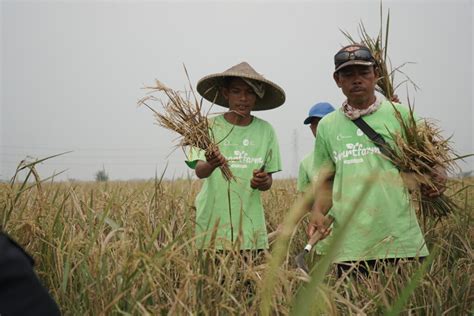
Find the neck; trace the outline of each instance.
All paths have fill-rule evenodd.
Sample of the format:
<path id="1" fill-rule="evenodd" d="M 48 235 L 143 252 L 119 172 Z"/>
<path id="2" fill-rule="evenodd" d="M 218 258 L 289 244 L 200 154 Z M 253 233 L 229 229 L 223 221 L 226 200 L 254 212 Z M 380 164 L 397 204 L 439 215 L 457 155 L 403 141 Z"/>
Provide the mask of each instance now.
<path id="1" fill-rule="evenodd" d="M 347 102 L 351 107 L 361 110 L 365 109 L 372 105 L 376 100 L 376 96 L 374 94 L 373 96 L 364 100 L 362 99 L 348 99 Z"/>
<path id="2" fill-rule="evenodd" d="M 253 116 L 249 114 L 245 116 L 241 114 L 234 111 L 229 111 L 225 113 L 224 112 L 224 116 L 225 120 L 231 124 L 239 126 L 245 126 L 249 125 L 252 121 L 253 120 Z"/>

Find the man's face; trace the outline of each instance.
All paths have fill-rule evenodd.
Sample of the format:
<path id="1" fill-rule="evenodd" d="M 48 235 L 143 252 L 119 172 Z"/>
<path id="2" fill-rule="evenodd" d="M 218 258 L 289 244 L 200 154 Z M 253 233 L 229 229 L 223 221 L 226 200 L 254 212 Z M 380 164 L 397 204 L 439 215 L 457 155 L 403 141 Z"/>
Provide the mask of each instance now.
<path id="1" fill-rule="evenodd" d="M 317 127 L 321 118 L 317 117 L 313 117 L 310 124 L 310 128 L 314 136 L 315 137 L 316 137 Z"/>
<path id="2" fill-rule="evenodd" d="M 255 105 L 257 97 L 253 89 L 240 78 L 233 78 L 227 88 L 222 88 L 223 95 L 228 102 L 230 111 L 235 111 L 239 113 L 244 117 L 249 116 Z"/>
<path id="3" fill-rule="evenodd" d="M 352 65 L 343 68 L 334 74 L 334 78 L 339 88 L 341 88 L 344 94 L 347 98 L 350 105 L 354 104 L 370 102 L 373 99 L 375 88 L 377 81 L 377 74 L 373 66 Z"/>

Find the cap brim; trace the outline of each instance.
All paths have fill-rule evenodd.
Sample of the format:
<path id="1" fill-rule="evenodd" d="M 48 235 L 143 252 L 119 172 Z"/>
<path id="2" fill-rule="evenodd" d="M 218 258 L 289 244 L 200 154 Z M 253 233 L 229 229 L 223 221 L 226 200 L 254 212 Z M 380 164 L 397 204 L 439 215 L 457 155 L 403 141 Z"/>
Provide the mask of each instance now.
<path id="1" fill-rule="evenodd" d="M 355 65 L 367 66 L 371 66 L 375 65 L 375 63 L 371 61 L 354 60 L 350 60 L 336 67 L 335 72 L 339 71 L 339 70 L 348 66 Z"/>
<path id="2" fill-rule="evenodd" d="M 306 125 L 311 124 L 312 119 L 315 118 L 320 118 L 320 119 L 324 116 L 318 115 L 317 114 L 315 115 L 309 116 L 305 119 L 303 123 Z"/>

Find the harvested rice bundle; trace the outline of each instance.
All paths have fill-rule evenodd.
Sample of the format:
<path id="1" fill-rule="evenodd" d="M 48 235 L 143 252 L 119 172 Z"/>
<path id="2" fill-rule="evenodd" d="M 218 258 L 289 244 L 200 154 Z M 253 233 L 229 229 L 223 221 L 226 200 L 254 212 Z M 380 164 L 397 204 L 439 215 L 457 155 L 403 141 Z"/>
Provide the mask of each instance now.
<path id="1" fill-rule="evenodd" d="M 443 185 L 443 180 L 446 176 L 446 172 L 453 172 L 458 168 L 455 161 L 461 157 L 455 154 L 450 142 L 442 136 L 440 128 L 432 121 L 426 119 L 418 123 L 410 106 L 410 113 L 408 119 L 403 119 L 397 112 L 397 118 L 401 127 L 401 133 L 391 133 L 391 137 L 395 144 L 395 148 L 392 152 L 390 159 L 400 170 L 405 183 L 412 193 L 412 200 L 418 202 L 420 214 L 423 220 L 428 217 L 438 219 L 449 214 L 458 207 L 451 198 L 444 194 L 434 197 L 425 196 L 422 191 L 423 187 L 435 189 Z"/>
<path id="2" fill-rule="evenodd" d="M 206 157 L 211 155 L 218 149 L 218 145 L 214 139 L 208 123 L 207 115 L 202 108 L 202 102 L 198 102 L 193 90 L 189 88 L 195 100 L 190 99 L 191 94 L 188 91 L 182 92 L 174 90 L 166 86 L 157 79 L 154 86 L 145 87 L 150 93 L 161 92 L 165 94 L 168 99 L 166 103 L 150 94 L 138 101 L 138 105 L 144 105 L 153 111 L 158 125 L 175 132 L 179 134 L 181 139 L 178 146 L 184 147 L 189 146 L 199 148 L 205 151 Z M 220 167 L 224 177 L 228 182 L 234 178 L 228 164 L 226 164 Z M 158 112 L 147 103 L 149 101 L 159 101 L 163 107 L 163 113 Z"/>

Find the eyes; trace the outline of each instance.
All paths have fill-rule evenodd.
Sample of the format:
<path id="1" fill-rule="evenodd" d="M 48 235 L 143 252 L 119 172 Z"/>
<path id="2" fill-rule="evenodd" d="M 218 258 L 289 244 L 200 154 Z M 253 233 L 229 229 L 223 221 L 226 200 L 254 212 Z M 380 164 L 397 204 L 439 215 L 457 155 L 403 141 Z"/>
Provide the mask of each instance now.
<path id="1" fill-rule="evenodd" d="M 244 94 L 252 96 L 256 96 L 255 92 L 250 88 L 249 89 L 231 88 L 230 87 L 229 92 L 230 94 L 237 95 Z"/>
<path id="2" fill-rule="evenodd" d="M 370 77 L 368 76 L 372 75 L 372 69 L 368 68 L 358 69 L 352 69 L 348 68 L 350 69 L 344 69 L 340 70 L 340 72 L 341 76 L 345 77 L 349 77 L 357 75 L 365 77 Z"/>

